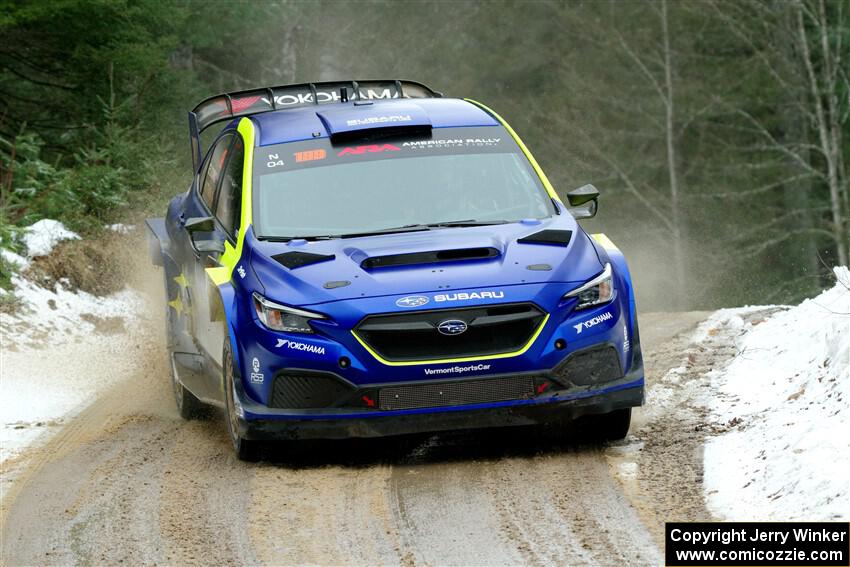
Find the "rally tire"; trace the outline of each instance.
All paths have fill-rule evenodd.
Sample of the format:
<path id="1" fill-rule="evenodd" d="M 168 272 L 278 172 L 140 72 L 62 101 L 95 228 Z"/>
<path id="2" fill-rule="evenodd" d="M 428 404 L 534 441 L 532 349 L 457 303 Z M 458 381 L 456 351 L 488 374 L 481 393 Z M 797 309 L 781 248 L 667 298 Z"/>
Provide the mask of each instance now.
<path id="1" fill-rule="evenodd" d="M 226 338 L 223 350 L 222 366 L 223 370 L 223 379 L 225 394 L 225 414 L 227 429 L 235 454 L 240 461 L 255 462 L 259 460 L 259 445 L 258 441 L 245 439 L 239 435 L 238 418 L 235 409 L 235 380 L 239 377 L 234 364 L 230 342 Z"/>

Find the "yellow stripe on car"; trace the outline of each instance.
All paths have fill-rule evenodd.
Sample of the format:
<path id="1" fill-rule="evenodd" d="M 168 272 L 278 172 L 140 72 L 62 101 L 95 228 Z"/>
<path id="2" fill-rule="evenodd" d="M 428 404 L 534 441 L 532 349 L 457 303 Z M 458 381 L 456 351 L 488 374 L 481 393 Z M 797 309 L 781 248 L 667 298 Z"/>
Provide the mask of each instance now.
<path id="1" fill-rule="evenodd" d="M 519 350 L 507 353 L 492 355 L 487 355 L 445 359 L 420 360 L 414 361 L 389 361 L 382 357 L 360 338 L 354 330 L 351 331 L 356 340 L 376 359 L 383 364 L 390 366 L 406 366 L 436 364 L 461 363 L 515 357 L 524 354 L 534 343 L 541 333 L 549 318 L 549 314 L 546 314 L 543 320 L 533 335 L 525 345 Z"/>
<path id="2" fill-rule="evenodd" d="M 255 141 L 255 130 L 252 121 L 247 118 L 242 118 L 237 128 L 238 133 L 242 136 L 244 148 L 244 157 L 242 187 L 240 228 L 235 248 L 229 241 L 224 243 L 225 250 L 219 260 L 221 267 L 207 268 L 206 272 L 211 281 L 217 286 L 230 281 L 237 264 L 242 255 L 246 233 L 252 222 L 252 199 L 253 157 Z"/>
<path id="3" fill-rule="evenodd" d="M 550 196 L 560 202 L 560 198 L 540 166 L 527 147 L 509 124 L 497 113 L 485 105 L 472 99 L 463 99 L 485 110 L 498 120 L 509 133 L 528 159 L 544 186 Z"/>
<path id="4" fill-rule="evenodd" d="M 603 233 L 598 233 L 590 235 L 606 250 L 619 251 L 618 247 L 611 241 L 609 237 Z"/>

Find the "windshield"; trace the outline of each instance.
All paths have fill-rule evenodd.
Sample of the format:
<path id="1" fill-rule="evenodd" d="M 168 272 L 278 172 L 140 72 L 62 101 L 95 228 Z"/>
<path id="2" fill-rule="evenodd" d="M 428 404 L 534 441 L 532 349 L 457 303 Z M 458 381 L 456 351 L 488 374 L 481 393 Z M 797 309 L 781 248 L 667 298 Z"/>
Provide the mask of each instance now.
<path id="1" fill-rule="evenodd" d="M 501 127 L 437 129 L 426 137 L 380 140 L 364 145 L 331 145 L 328 139 L 289 143 L 260 148 L 256 151 L 254 212 L 255 230 L 260 237 L 279 238 L 337 236 L 404 227 L 456 222 L 510 222 L 528 218 L 545 218 L 555 213 L 554 206 L 541 182 L 516 144 Z"/>

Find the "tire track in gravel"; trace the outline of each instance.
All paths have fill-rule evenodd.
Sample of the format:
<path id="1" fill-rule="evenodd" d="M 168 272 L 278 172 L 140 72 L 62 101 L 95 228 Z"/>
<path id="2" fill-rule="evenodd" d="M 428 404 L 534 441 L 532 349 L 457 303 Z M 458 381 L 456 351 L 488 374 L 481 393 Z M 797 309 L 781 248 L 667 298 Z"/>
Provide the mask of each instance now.
<path id="1" fill-rule="evenodd" d="M 259 519 L 251 527 L 250 540 L 261 562 L 270 565 L 322 564 L 327 565 L 356 564 L 399 564 L 403 554 L 396 535 L 386 497 L 390 468 L 385 465 L 378 464 L 368 467 L 331 465 L 312 468 L 266 465 L 256 468 L 251 485 L 252 497 L 248 517 Z"/>
<path id="2" fill-rule="evenodd" d="M 212 420 L 190 422 L 175 432 L 175 440 L 163 463 L 161 489 L 158 495 L 159 527 L 167 563 L 177 565 L 202 565 L 210 563 L 211 558 L 222 564 L 257 564 L 257 560 L 248 544 L 247 527 L 247 512 L 250 495 L 249 480 L 253 474 L 251 465 L 238 461 L 233 454 L 219 416 L 215 415 Z"/>
<path id="3" fill-rule="evenodd" d="M 395 521 L 405 548 L 409 550 L 409 558 L 419 564 L 433 565 L 448 564 L 471 565 L 515 565 L 522 562 L 521 556 L 514 547 L 500 537 L 498 524 L 493 519 L 497 517 L 484 480 L 484 470 L 491 465 L 486 461 L 476 460 L 445 463 L 438 462 L 422 463 L 415 462 L 426 457 L 431 444 L 426 443 L 410 463 L 401 462 L 393 468 L 390 484 L 390 497 Z"/>

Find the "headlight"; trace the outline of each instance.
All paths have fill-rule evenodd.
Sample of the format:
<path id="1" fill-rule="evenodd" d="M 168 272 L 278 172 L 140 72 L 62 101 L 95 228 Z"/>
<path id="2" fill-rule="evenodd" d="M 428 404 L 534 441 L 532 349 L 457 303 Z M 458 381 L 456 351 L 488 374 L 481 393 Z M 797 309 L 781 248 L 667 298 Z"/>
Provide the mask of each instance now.
<path id="1" fill-rule="evenodd" d="M 323 315 L 274 303 L 255 292 L 253 296 L 254 304 L 259 320 L 269 329 L 278 331 L 302 333 L 314 333 L 309 324 L 310 319 L 325 319 Z"/>
<path id="2" fill-rule="evenodd" d="M 606 263 L 605 267 L 602 273 L 586 283 L 564 295 L 564 299 L 578 297 L 578 303 L 575 309 L 582 309 L 605 303 L 611 300 L 614 294 L 612 279 L 612 271 L 610 263 Z"/>

